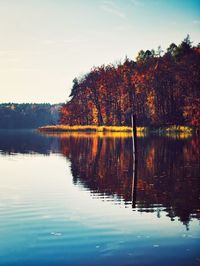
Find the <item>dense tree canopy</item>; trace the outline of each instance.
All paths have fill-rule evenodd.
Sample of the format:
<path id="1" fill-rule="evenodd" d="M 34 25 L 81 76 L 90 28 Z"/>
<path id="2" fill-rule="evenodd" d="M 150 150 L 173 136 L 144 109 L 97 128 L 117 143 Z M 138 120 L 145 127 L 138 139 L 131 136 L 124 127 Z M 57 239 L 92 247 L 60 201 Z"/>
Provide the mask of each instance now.
<path id="1" fill-rule="evenodd" d="M 199 46 L 193 47 L 188 35 L 179 45 L 172 43 L 164 54 L 160 46 L 156 51 L 152 50 L 142 51 L 139 52 L 135 62 L 127 58 L 124 62 L 117 65 L 108 65 L 94 68 L 83 77 L 79 79 L 75 78 L 71 93 L 71 100 L 62 106 L 61 110 L 60 123 L 70 125 L 128 125 L 130 122 L 130 109 L 135 111 L 138 125 L 151 126 L 186 125 L 200 126 L 200 121 L 199 117 L 200 109 L 200 50 Z"/>

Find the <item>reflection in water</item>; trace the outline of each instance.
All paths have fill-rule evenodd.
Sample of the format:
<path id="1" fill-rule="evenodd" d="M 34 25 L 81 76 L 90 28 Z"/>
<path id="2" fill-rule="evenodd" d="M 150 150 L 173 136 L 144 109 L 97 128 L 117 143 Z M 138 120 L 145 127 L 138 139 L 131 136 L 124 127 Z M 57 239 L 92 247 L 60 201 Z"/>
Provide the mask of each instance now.
<path id="1" fill-rule="evenodd" d="M 193 137 L 181 139 L 169 137 L 148 136 L 138 138 L 137 183 L 133 181 L 133 171 L 135 166 L 133 159 L 131 134 L 103 134 L 68 133 L 64 134 L 42 135 L 32 131 L 0 131 L 0 165 L 1 169 L 0 186 L 0 266 L 15 266 L 38 265 L 46 266 L 69 265 L 108 265 L 112 266 L 133 265 L 197 265 L 199 256 L 199 211 L 200 207 L 199 164 L 199 140 Z"/>
<path id="2" fill-rule="evenodd" d="M 38 134 L 33 130 L 0 130 L 0 153 L 7 154 L 14 154 L 18 153 L 25 154 L 30 153 L 30 154 L 34 153 L 38 153 L 46 155 L 50 154 L 50 152 L 54 153 L 58 153 L 60 149 L 59 148 L 59 139 L 48 137 L 42 136 Z"/>
<path id="3" fill-rule="evenodd" d="M 71 159 L 71 168 L 75 184 L 82 184 L 93 192 L 103 194 L 109 196 L 117 196 L 122 198 L 126 201 L 131 201 L 132 196 L 131 193 L 133 173 L 133 162 L 131 148 L 132 150 L 132 141 L 131 137 L 126 138 L 110 137 L 102 138 L 94 135 L 87 138 L 76 138 L 72 137 L 61 139 L 61 149 L 63 154 Z"/>
<path id="4" fill-rule="evenodd" d="M 200 202 L 200 175 L 199 152 L 199 141 L 196 137 L 192 140 L 176 140 L 169 138 L 155 138 L 149 139 L 149 138 L 140 140 L 140 146 L 138 154 L 139 161 L 138 166 L 138 209 L 151 211 L 151 205 L 156 204 L 165 207 L 169 217 L 173 220 L 177 215 L 186 226 L 191 218 L 200 218 L 199 212 Z"/>
<path id="5" fill-rule="evenodd" d="M 133 205 L 136 198 L 136 206 L 138 211 L 145 212 L 157 212 L 158 218 L 161 214 L 161 210 L 165 210 L 172 221 L 177 216 L 187 226 L 190 219 L 195 218 L 199 219 L 200 195 L 200 178 L 199 149 L 199 138 L 187 139 L 181 139 L 165 137 L 155 137 L 138 138 L 138 145 L 137 180 L 132 193 L 133 175 L 133 167 L 132 142 L 131 137 L 122 138 L 115 135 L 103 137 L 96 135 L 88 135 L 83 138 L 71 134 L 61 138 L 61 150 L 64 155 L 71 160 L 71 168 L 74 180 L 74 184 L 81 184 L 93 193 L 106 197 L 111 196 L 115 198 L 122 199 L 126 204 L 130 204 L 133 199 Z M 136 197 L 136 184 L 137 186 L 137 200 Z"/>
<path id="6" fill-rule="evenodd" d="M 34 132 L 22 132 L 0 131 L 0 152 L 5 154 L 16 153 L 36 153 L 48 154 L 52 152 L 61 153 L 71 161 L 71 169 L 74 185 L 83 186 L 89 190 L 95 196 L 105 200 L 112 198 L 113 202 L 119 204 L 123 202 L 127 207 L 132 205 L 135 206 L 137 211 L 146 212 L 155 212 L 159 218 L 164 210 L 173 222 L 177 216 L 187 227 L 191 218 L 200 219 L 200 140 L 196 137 L 187 138 L 169 137 L 147 136 L 138 138 L 137 169 L 137 184 L 133 180 L 133 169 L 135 166 L 133 162 L 132 143 L 131 133 L 95 133 L 91 134 L 83 133 L 75 133 L 53 134 L 43 136 Z"/>

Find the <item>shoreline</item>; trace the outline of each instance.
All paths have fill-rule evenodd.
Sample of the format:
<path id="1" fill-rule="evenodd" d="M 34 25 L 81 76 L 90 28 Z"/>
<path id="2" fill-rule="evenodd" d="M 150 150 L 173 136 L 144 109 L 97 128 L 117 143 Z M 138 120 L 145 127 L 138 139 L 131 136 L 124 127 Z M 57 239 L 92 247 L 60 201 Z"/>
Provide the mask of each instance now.
<path id="1" fill-rule="evenodd" d="M 84 126 L 77 125 L 77 126 L 58 125 L 52 125 L 54 126 L 48 125 L 50 126 L 46 126 L 38 128 L 38 131 L 43 132 L 132 132 L 132 128 L 131 127 L 123 126 L 91 126 L 93 125 Z"/>
<path id="2" fill-rule="evenodd" d="M 47 125 L 36 129 L 40 132 L 84 132 L 88 133 L 93 132 L 132 132 L 132 127 L 124 126 L 91 126 L 93 125 L 83 126 L 77 125 L 77 126 L 57 125 Z M 155 133 L 160 134 L 165 133 L 169 134 L 178 133 L 186 133 L 191 134 L 195 131 L 192 127 L 184 126 L 178 126 L 172 125 L 174 126 L 162 127 L 158 128 L 146 127 L 136 127 L 137 132 L 148 133 Z"/>

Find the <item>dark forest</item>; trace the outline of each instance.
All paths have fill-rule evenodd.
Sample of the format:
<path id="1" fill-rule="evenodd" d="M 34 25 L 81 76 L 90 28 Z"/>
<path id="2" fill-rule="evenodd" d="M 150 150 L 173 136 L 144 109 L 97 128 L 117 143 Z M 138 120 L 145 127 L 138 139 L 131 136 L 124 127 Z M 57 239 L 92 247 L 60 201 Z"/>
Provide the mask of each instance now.
<path id="1" fill-rule="evenodd" d="M 55 105 L 47 104 L 30 104 L 26 103 L 22 104 L 12 103 L 3 103 L 5 104 L 0 104 L 0 129 L 23 129 L 27 128 L 32 129 L 39 127 L 43 125 L 50 125 L 57 124 L 59 119 L 59 108 L 62 106 L 59 104 L 53 104 Z"/>

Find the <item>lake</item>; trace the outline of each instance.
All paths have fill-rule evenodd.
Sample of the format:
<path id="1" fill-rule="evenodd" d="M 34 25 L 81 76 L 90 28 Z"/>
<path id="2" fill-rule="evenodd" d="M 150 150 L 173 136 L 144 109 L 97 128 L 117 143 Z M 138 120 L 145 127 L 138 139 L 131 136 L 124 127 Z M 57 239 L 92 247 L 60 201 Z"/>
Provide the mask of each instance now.
<path id="1" fill-rule="evenodd" d="M 0 266 L 50 265 L 155 265 L 200 265 L 200 141 L 198 137 L 186 135 L 152 136 L 139 135 L 137 142 L 137 160 L 136 165 L 133 159 L 132 140 L 131 135 L 127 133 L 104 134 L 68 133 L 43 135 L 33 131 L 10 131 L 0 130 L 0 137 Z"/>

